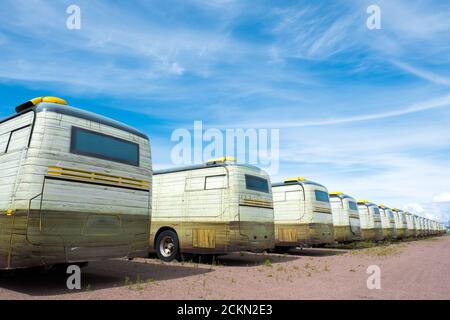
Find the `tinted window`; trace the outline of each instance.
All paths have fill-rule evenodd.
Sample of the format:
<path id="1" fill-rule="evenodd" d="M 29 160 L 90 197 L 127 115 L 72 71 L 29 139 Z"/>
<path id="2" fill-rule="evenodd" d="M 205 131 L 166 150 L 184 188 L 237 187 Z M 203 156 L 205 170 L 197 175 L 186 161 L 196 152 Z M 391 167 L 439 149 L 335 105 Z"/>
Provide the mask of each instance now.
<path id="1" fill-rule="evenodd" d="M 329 202 L 329 196 L 327 192 L 322 191 L 318 190 L 315 190 L 315 197 L 317 201 L 325 202 Z"/>
<path id="2" fill-rule="evenodd" d="M 267 179 L 262 178 L 250 175 L 245 175 L 246 187 L 247 189 L 262 192 L 269 193 L 269 184 L 267 180 Z"/>
<path id="3" fill-rule="evenodd" d="M 357 204 L 355 202 L 351 201 L 349 201 L 348 204 L 349 204 L 349 208 L 352 210 L 356 210 L 357 211 L 358 209 Z"/>
<path id="4" fill-rule="evenodd" d="M 374 208 L 374 214 L 376 215 L 380 215 L 380 213 L 379 208 Z"/>
<path id="5" fill-rule="evenodd" d="M 98 158 L 132 165 L 139 166 L 139 145 L 128 141 L 99 133 L 75 127 L 72 128 L 71 147 L 71 152 L 77 154 L 95 157 Z"/>

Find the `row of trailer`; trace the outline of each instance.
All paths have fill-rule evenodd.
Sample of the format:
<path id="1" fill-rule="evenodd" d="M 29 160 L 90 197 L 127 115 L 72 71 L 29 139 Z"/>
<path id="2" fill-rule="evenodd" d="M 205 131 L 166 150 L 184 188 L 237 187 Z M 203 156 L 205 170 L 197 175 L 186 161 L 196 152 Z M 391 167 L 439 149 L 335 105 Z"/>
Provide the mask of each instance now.
<path id="1" fill-rule="evenodd" d="M 144 133 L 124 124 L 99 115 L 68 106 L 65 100 L 53 97 L 43 97 L 33 99 L 16 107 L 16 114 L 0 121 L 0 270 L 118 258 L 146 257 L 154 251 L 161 260 L 169 261 L 185 254 L 222 254 L 238 251 L 286 250 L 293 247 L 362 240 L 402 239 L 442 234 L 445 230 L 442 224 L 407 212 L 362 200 L 358 201 L 348 195 L 338 192 L 329 193 L 326 187 L 300 177 L 272 184 L 268 175 L 262 170 L 254 166 L 238 164 L 231 158 L 212 159 L 205 164 L 157 171 L 153 171 L 149 139 Z"/>

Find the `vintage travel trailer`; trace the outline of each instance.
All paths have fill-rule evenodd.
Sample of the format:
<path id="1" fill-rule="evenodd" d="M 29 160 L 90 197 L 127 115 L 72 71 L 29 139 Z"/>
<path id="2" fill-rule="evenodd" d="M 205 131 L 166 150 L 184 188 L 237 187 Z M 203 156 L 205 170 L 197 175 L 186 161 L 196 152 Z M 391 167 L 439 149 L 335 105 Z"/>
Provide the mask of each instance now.
<path id="1" fill-rule="evenodd" d="M 329 197 L 327 188 L 320 184 L 306 179 L 302 177 L 298 177 L 288 179 L 280 183 L 276 183 L 272 185 L 274 204 L 275 232 L 275 245 L 279 251 L 284 251 L 293 247 L 325 244 L 334 242 L 333 221 Z"/>
<path id="2" fill-rule="evenodd" d="M 417 236 L 417 232 L 414 218 L 412 213 L 408 212 L 405 212 L 405 215 L 407 223 L 408 237 L 411 238 L 415 237 Z"/>
<path id="3" fill-rule="evenodd" d="M 383 235 L 385 239 L 396 239 L 397 237 L 395 223 L 394 215 L 391 209 L 387 207 L 383 204 L 378 205 L 378 206 L 380 213 L 383 232 Z"/>
<path id="4" fill-rule="evenodd" d="M 433 220 L 431 220 L 431 226 L 432 234 L 435 235 L 437 234 L 436 229 L 436 222 Z"/>
<path id="5" fill-rule="evenodd" d="M 414 221 L 415 231 L 415 237 L 420 237 L 421 233 L 420 220 L 418 215 L 414 214 L 413 213 L 412 217 Z"/>
<path id="6" fill-rule="evenodd" d="M 341 192 L 330 192 L 329 194 L 332 213 L 334 232 L 335 240 L 339 242 L 357 241 L 361 239 L 360 219 L 359 216 L 358 207 L 355 199 Z"/>
<path id="7" fill-rule="evenodd" d="M 151 206 L 151 188 L 152 170 L 149 139 L 146 135 L 131 127 L 99 115 L 71 107 L 63 99 L 52 97 L 42 97 L 33 99 L 17 107 L 16 114 L 0 121 L 0 269 L 11 269 L 65 263 L 73 263 L 114 258 L 129 258 L 145 256 L 148 250 L 148 241 Z"/>
<path id="8" fill-rule="evenodd" d="M 403 211 L 399 209 L 395 208 L 391 208 L 394 214 L 395 221 L 397 234 L 397 238 L 400 239 L 404 239 L 408 237 L 408 231 L 406 217 Z"/>
<path id="9" fill-rule="evenodd" d="M 418 226 L 418 236 L 423 237 L 425 235 L 424 226 L 424 221 L 423 217 L 419 216 L 417 216 L 416 226 Z"/>
<path id="10" fill-rule="evenodd" d="M 426 219 L 425 217 L 421 217 L 422 225 L 422 232 L 423 236 L 427 236 L 428 235 L 427 226 Z"/>
<path id="11" fill-rule="evenodd" d="M 440 234 L 440 226 L 439 222 L 435 221 L 435 234 L 438 235 Z"/>
<path id="12" fill-rule="evenodd" d="M 358 208 L 360 219 L 362 240 L 369 241 L 380 241 L 384 239 L 382 227 L 381 220 L 380 212 L 378 206 L 372 203 L 367 200 L 357 200 Z"/>
<path id="13" fill-rule="evenodd" d="M 429 236 L 431 234 L 430 229 L 430 221 L 426 218 L 424 216 L 423 220 L 423 224 L 424 232 L 425 236 Z"/>
<path id="14" fill-rule="evenodd" d="M 254 166 L 239 164 L 232 158 L 228 157 L 209 160 L 206 164 L 154 171 L 152 221 L 150 236 L 150 248 L 161 260 L 168 261 L 179 258 L 181 254 L 222 254 L 239 251 L 260 251 L 272 249 L 274 245 L 274 214 L 270 178 L 264 171 Z"/>

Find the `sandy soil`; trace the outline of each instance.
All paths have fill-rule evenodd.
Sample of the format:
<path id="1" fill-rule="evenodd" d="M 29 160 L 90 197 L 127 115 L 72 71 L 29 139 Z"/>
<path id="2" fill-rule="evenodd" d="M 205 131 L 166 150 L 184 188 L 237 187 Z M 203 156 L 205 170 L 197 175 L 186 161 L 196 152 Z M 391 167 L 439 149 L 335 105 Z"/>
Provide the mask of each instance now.
<path id="1" fill-rule="evenodd" d="M 340 249 L 313 249 L 295 250 L 286 255 L 268 254 L 233 254 L 205 262 L 196 260 L 188 263 L 163 263 L 154 259 L 141 259 L 133 261 L 118 260 L 103 262 L 94 262 L 82 270 L 82 290 L 68 290 L 66 286 L 66 275 L 60 272 L 40 273 L 35 270 L 17 272 L 13 275 L 1 274 L 0 279 L 0 299 L 450 299 L 450 236 L 407 242 L 374 248 L 346 250 Z M 378 265 L 381 269 L 381 289 L 369 290 L 366 283 L 369 276 L 366 272 L 369 265 Z"/>

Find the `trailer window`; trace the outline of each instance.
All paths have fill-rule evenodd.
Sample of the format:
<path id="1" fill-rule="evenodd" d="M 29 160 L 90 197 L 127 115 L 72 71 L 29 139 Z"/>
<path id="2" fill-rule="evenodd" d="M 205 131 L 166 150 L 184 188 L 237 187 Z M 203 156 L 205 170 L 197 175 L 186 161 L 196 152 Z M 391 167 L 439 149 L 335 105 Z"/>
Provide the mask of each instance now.
<path id="1" fill-rule="evenodd" d="M 10 133 L 8 133 L 0 135 L 0 154 L 6 152 L 6 148 L 9 140 Z"/>
<path id="2" fill-rule="evenodd" d="M 206 190 L 217 189 L 222 189 L 226 188 L 227 184 L 227 182 L 226 175 L 218 175 L 216 176 L 208 176 L 206 177 L 205 188 Z"/>
<path id="3" fill-rule="evenodd" d="M 195 191 L 204 190 L 205 188 L 205 177 L 203 176 L 199 177 L 192 177 L 186 178 L 186 185 L 185 187 L 186 191 Z"/>
<path id="4" fill-rule="evenodd" d="M 325 202 L 329 203 L 329 197 L 328 193 L 323 191 L 318 190 L 314 190 L 315 194 L 316 201 Z"/>
<path id="5" fill-rule="evenodd" d="M 71 152 L 77 154 L 89 156 L 136 166 L 139 166 L 139 146 L 138 144 L 121 139 L 96 132 L 74 127 L 72 128 L 71 147 Z"/>
<path id="6" fill-rule="evenodd" d="M 269 184 L 267 180 L 263 178 L 246 174 L 245 176 L 246 186 L 247 189 L 266 193 L 269 193 Z"/>
<path id="7" fill-rule="evenodd" d="M 27 127 L 20 128 L 12 131 L 7 145 L 7 149 L 6 152 L 10 152 L 24 149 L 27 145 L 30 132 L 31 126 L 25 126 Z"/>
<path id="8" fill-rule="evenodd" d="M 380 215 L 380 212 L 378 208 L 374 208 L 374 214 L 376 215 Z"/>
<path id="9" fill-rule="evenodd" d="M 351 201 L 349 201 L 348 204 L 349 204 L 349 208 L 352 210 L 353 210 L 357 211 L 358 209 L 357 204 L 355 202 Z"/>

